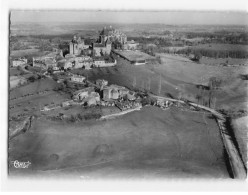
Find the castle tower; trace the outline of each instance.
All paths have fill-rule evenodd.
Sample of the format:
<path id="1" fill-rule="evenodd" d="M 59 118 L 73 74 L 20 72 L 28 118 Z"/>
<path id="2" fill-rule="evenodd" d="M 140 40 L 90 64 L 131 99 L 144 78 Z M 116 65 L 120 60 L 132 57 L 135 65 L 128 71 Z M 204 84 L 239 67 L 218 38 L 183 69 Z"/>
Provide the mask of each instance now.
<path id="1" fill-rule="evenodd" d="M 74 53 L 74 44 L 71 42 L 70 41 L 69 48 L 69 52 L 72 56 Z"/>

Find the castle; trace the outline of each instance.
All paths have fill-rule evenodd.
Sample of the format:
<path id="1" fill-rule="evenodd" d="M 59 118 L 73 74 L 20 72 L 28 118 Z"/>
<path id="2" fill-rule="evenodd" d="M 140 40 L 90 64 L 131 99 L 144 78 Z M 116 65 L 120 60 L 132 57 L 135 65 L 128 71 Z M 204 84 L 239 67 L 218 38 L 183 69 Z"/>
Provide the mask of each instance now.
<path id="1" fill-rule="evenodd" d="M 113 27 L 111 26 L 107 27 L 104 27 L 102 31 L 100 33 L 99 38 L 101 43 L 103 43 L 107 41 L 108 40 L 112 42 L 117 41 L 123 45 L 127 42 L 127 36 L 123 33 L 119 31 L 114 29 L 115 28 L 111 28 Z"/>
<path id="2" fill-rule="evenodd" d="M 110 26 L 108 27 L 104 27 L 102 31 L 100 31 L 99 37 L 97 41 L 94 44 L 93 42 L 90 48 L 89 45 L 85 45 L 85 44 L 84 40 L 79 37 L 79 38 L 75 35 L 69 45 L 69 53 L 72 55 L 80 55 L 82 50 L 87 49 L 88 49 L 92 50 L 93 56 L 97 56 L 108 55 L 111 53 L 112 46 L 112 42 L 118 41 L 117 42 L 124 46 L 127 42 L 127 36 L 123 33 L 117 30 L 116 30 Z"/>
<path id="3" fill-rule="evenodd" d="M 108 26 L 110 27 L 104 27 L 102 31 L 100 31 L 99 38 L 97 42 L 92 44 L 92 49 L 93 49 L 96 56 L 107 55 L 109 55 L 111 51 L 112 47 L 112 42 L 117 41 L 121 44 L 124 45 L 127 41 L 127 36 L 123 33 L 112 28 L 112 26 Z"/>

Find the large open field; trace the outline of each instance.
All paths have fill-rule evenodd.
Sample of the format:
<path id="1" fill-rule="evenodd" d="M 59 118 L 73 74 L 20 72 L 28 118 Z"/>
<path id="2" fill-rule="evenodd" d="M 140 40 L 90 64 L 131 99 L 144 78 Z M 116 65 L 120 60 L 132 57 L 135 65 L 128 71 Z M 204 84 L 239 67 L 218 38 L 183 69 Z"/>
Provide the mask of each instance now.
<path id="1" fill-rule="evenodd" d="M 218 51 L 220 50 L 231 51 L 235 50 L 242 51 L 246 51 L 248 50 L 248 46 L 246 45 L 229 44 L 215 44 L 211 43 L 213 44 L 200 44 L 196 46 L 193 46 L 193 48 L 198 49 L 209 49 Z"/>
<path id="2" fill-rule="evenodd" d="M 47 121 L 43 119 L 36 120 L 29 131 L 13 139 L 9 144 L 9 160 L 30 161 L 32 164 L 30 169 L 16 169 L 10 168 L 10 176 L 22 174 L 45 177 L 63 176 L 67 178 L 76 178 L 80 179 L 82 177 L 92 179 L 98 178 L 105 179 L 116 178 L 129 179 L 176 178 L 228 178 L 229 176 L 223 154 L 223 148 L 217 124 L 208 114 L 203 115 L 198 113 L 182 111 L 175 108 L 165 111 L 155 107 L 145 107 L 140 110 L 112 120 L 80 122 L 72 124 Z"/>
<path id="3" fill-rule="evenodd" d="M 232 123 L 234 130 L 234 134 L 236 138 L 238 144 L 239 150 L 241 154 L 242 158 L 245 163 L 247 169 L 247 150 L 248 132 L 248 125 L 247 120 L 248 122 L 248 116 L 244 116 L 246 117 L 243 117 L 233 120 Z"/>
<path id="4" fill-rule="evenodd" d="M 218 59 L 212 58 L 203 57 L 200 59 L 200 63 L 208 65 L 224 65 L 222 64 L 231 65 L 239 66 L 242 65 L 248 65 L 248 59 L 232 58 L 216 58 Z"/>

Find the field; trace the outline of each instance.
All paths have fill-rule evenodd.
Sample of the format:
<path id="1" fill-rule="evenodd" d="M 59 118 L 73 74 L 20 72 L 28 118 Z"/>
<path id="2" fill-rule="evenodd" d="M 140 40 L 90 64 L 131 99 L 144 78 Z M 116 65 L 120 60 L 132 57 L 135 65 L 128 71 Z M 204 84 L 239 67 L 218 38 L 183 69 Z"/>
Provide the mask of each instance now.
<path id="1" fill-rule="evenodd" d="M 40 115 L 40 109 L 47 105 L 49 105 L 55 103 L 59 104 L 66 100 L 66 99 L 70 98 L 70 96 L 61 92 L 56 92 L 52 90 L 59 85 L 54 81 L 50 79 L 42 79 L 36 81 L 32 83 L 27 84 L 17 88 L 10 91 L 9 96 L 9 112 L 10 116 L 27 115 L 33 115 L 37 114 Z"/>
<path id="2" fill-rule="evenodd" d="M 41 51 L 38 49 L 27 49 L 23 50 L 17 50 L 11 51 L 10 56 L 11 57 L 22 57 L 26 55 L 30 55 L 32 56 L 36 55 Z"/>
<path id="3" fill-rule="evenodd" d="M 209 49 L 217 51 L 223 50 L 224 51 L 235 51 L 233 50 L 240 51 L 248 51 L 248 46 L 246 45 L 229 44 L 216 44 L 213 43 L 209 44 L 200 44 L 196 46 L 192 46 L 192 48 L 197 49 Z"/>
<path id="4" fill-rule="evenodd" d="M 248 132 L 248 125 L 247 120 L 248 122 L 248 118 L 246 115 L 245 117 L 237 118 L 239 119 L 232 120 L 232 124 L 234 129 L 234 134 L 237 140 L 238 145 L 243 161 L 243 162 L 247 162 L 247 150 Z M 246 166 L 247 169 L 247 163 L 244 163 Z"/>
<path id="5" fill-rule="evenodd" d="M 17 87 L 18 85 L 22 85 L 22 84 L 26 83 L 26 79 L 22 77 L 15 76 L 11 76 L 10 79 L 10 89 Z"/>
<path id="6" fill-rule="evenodd" d="M 50 52 L 45 51 L 41 51 L 38 49 L 25 49 L 23 50 L 15 50 L 10 52 L 10 64 L 12 64 L 12 60 L 16 58 L 22 57 L 26 57 L 28 59 L 32 59 L 34 57 L 38 57 L 46 55 L 46 54 Z"/>
<path id="7" fill-rule="evenodd" d="M 203 57 L 200 59 L 200 63 L 208 65 L 224 65 L 222 64 L 230 65 L 248 65 L 248 59 L 244 59 L 232 58 L 216 58 L 218 59 L 212 58 Z"/>
<path id="8" fill-rule="evenodd" d="M 53 122 L 40 119 L 36 120 L 29 131 L 15 138 L 10 142 L 9 151 L 9 160 L 19 159 L 21 161 L 30 161 L 32 164 L 30 169 L 16 169 L 10 168 L 10 176 L 27 175 L 43 177 L 51 177 L 62 176 L 68 178 L 75 178 L 80 179 L 80 177 L 91 179 L 99 178 L 103 179 L 120 178 L 125 179 L 180 178 L 229 178 L 223 154 L 223 147 L 216 122 L 207 115 L 192 112 L 188 113 L 175 109 L 164 111 L 158 108 L 152 107 L 145 107 L 140 111 L 136 111 L 113 120 L 103 121 L 91 121 L 72 124 Z"/>

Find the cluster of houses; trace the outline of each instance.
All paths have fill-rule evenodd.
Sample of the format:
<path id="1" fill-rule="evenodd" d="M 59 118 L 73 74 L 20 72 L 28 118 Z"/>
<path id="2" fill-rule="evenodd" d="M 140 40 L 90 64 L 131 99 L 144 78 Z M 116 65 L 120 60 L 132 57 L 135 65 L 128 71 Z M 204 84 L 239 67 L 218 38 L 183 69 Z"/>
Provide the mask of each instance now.
<path id="1" fill-rule="evenodd" d="M 99 34 L 99 38 L 95 41 L 86 44 L 85 40 L 75 35 L 73 37 L 69 44 L 69 53 L 64 56 L 62 50 L 58 49 L 54 50 L 50 53 L 40 57 L 33 57 L 33 67 L 39 67 L 45 69 L 51 68 L 55 71 L 60 70 L 75 69 L 79 68 L 90 69 L 94 67 L 107 67 L 116 65 L 116 61 L 110 54 L 113 48 L 113 43 L 118 43 L 119 47 L 125 50 L 136 50 L 139 44 L 134 41 L 127 41 L 127 36 L 123 33 L 109 26 L 102 29 Z M 27 63 L 27 59 L 23 58 L 20 58 L 13 61 L 13 66 L 19 66 Z"/>
<path id="2" fill-rule="evenodd" d="M 64 102 L 59 106 L 62 107 L 66 107 L 72 105 L 81 105 L 90 106 L 94 105 L 109 106 L 116 106 L 122 110 L 129 109 L 140 105 L 139 99 L 136 94 L 136 93 L 122 86 L 114 85 L 115 84 L 108 85 L 108 81 L 101 79 L 97 79 L 94 85 L 92 82 L 92 85 L 73 92 L 72 95 L 72 99 Z M 78 75 L 73 75 L 69 78 L 72 82 L 81 83 L 86 83 L 86 78 L 82 76 Z M 45 108 L 44 111 L 50 110 L 50 108 Z"/>

